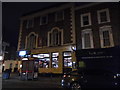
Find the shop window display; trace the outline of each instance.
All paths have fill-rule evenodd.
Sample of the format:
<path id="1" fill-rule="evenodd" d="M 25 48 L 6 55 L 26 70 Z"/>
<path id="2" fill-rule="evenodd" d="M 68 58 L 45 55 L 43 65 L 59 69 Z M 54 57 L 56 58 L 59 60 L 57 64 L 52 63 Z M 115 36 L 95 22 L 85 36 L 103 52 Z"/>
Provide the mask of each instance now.
<path id="1" fill-rule="evenodd" d="M 59 53 L 52 53 L 52 68 L 58 68 L 58 61 Z"/>

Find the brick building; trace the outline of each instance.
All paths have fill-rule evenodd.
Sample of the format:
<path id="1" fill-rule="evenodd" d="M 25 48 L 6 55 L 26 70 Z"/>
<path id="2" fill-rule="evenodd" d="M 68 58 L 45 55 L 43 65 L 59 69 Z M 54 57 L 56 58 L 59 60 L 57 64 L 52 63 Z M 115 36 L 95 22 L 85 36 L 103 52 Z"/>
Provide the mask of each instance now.
<path id="1" fill-rule="evenodd" d="M 25 50 L 31 52 L 31 53 L 33 57 L 38 59 L 39 61 L 39 73 L 62 73 L 68 70 L 73 70 L 77 67 L 75 67 L 76 63 L 76 57 L 73 48 L 77 47 L 77 50 L 83 49 L 100 48 L 106 48 L 118 46 L 120 45 L 120 12 L 120 8 L 119 3 L 107 3 L 100 2 L 96 3 L 86 3 L 82 4 L 78 3 L 67 3 L 61 4 L 47 8 L 32 13 L 26 14 L 21 17 L 21 21 L 20 28 L 18 46 L 18 51 Z"/>
<path id="2" fill-rule="evenodd" d="M 20 31 L 19 36 L 18 47 L 18 51 L 25 50 L 30 51 L 33 57 L 37 57 L 37 58 L 39 61 L 39 65 L 40 69 L 39 72 L 42 73 L 63 73 L 63 71 L 70 70 L 75 67 L 75 54 L 72 49 L 73 46 L 76 45 L 75 34 L 74 12 L 74 4 L 72 3 L 65 3 L 63 4 L 59 4 L 55 6 L 46 8 L 33 13 L 26 14 L 21 17 Z"/>
<path id="3" fill-rule="evenodd" d="M 78 50 L 81 49 L 100 48 L 107 48 L 111 47 L 118 46 L 120 45 L 120 13 L 120 6 L 118 2 L 108 2 L 104 3 L 100 2 L 102 3 L 93 3 L 82 6 L 76 7 L 75 12 L 75 22 L 76 32 L 77 48 Z"/>

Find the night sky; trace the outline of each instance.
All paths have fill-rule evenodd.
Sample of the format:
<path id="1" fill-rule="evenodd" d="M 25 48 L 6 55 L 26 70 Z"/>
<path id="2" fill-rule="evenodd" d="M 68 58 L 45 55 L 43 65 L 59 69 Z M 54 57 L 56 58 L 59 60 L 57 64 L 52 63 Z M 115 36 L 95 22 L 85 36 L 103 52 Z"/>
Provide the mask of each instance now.
<path id="1" fill-rule="evenodd" d="M 23 14 L 38 10 L 43 8 L 48 7 L 52 5 L 54 5 L 59 2 L 3 2 L 2 5 L 2 28 L 3 32 L 2 30 L 3 36 L 2 34 L 3 40 L 4 41 L 10 43 L 11 48 L 12 47 L 16 47 L 17 48 L 18 39 L 19 33 L 20 18 Z"/>

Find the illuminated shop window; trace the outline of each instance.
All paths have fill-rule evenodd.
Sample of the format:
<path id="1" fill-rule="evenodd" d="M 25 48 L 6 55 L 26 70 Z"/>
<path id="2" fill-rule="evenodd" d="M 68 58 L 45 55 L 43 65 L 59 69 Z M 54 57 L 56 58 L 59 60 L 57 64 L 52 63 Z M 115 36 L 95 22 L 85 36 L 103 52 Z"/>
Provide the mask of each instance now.
<path id="1" fill-rule="evenodd" d="M 38 55 L 32 55 L 33 58 L 38 58 Z"/>
<path id="2" fill-rule="evenodd" d="M 72 67 L 72 57 L 71 52 L 64 52 L 63 56 L 64 60 L 64 67 Z"/>
<path id="3" fill-rule="evenodd" d="M 58 61 L 59 53 L 52 53 L 52 68 L 58 68 Z"/>
<path id="4" fill-rule="evenodd" d="M 50 55 L 48 54 L 38 54 L 39 62 L 40 69 L 41 68 L 49 68 L 50 59 Z"/>

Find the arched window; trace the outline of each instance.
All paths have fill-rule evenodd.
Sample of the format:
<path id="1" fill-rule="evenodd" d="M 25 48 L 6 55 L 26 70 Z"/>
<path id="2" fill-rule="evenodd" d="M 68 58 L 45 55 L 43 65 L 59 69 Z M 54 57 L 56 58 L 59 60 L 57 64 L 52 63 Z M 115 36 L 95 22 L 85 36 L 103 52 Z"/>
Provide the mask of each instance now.
<path id="1" fill-rule="evenodd" d="M 53 29 L 49 32 L 48 33 L 48 46 L 58 46 L 62 44 L 63 40 L 62 41 L 63 35 L 63 31 L 58 29 L 59 28 L 55 28 Z"/>
<path id="2" fill-rule="evenodd" d="M 26 47 L 27 45 L 26 49 L 32 49 L 36 48 L 36 43 L 37 35 L 34 33 L 30 33 L 27 37 L 27 41 L 26 45 L 27 43 Z"/>

